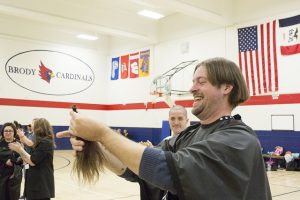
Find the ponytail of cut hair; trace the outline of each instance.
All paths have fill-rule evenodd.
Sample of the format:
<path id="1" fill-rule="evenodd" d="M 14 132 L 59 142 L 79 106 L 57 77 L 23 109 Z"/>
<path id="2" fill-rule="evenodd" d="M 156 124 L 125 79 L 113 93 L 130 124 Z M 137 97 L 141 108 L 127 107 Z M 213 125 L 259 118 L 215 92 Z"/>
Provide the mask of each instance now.
<path id="1" fill-rule="evenodd" d="M 80 138 L 76 138 L 85 142 L 85 143 L 84 147 L 82 152 L 77 151 L 76 154 L 76 158 L 73 165 L 72 173 L 76 174 L 79 181 L 86 185 L 86 183 L 90 184 L 94 183 L 99 180 L 101 171 L 102 172 L 104 172 L 104 167 L 105 157 L 98 143 L 99 142 L 93 142 L 84 140 Z"/>
<path id="2" fill-rule="evenodd" d="M 100 174 L 100 173 L 104 171 L 104 167 L 105 157 L 98 143 L 99 142 L 88 141 L 78 137 L 76 137 L 76 139 L 84 141 L 85 145 L 83 149 L 83 151 L 77 151 L 76 154 L 76 158 L 73 165 L 72 172 L 72 173 L 77 175 L 78 180 L 84 184 L 86 183 L 90 184 L 94 183 L 99 180 Z M 72 109 L 72 110 L 77 113 L 77 106 L 73 104 Z"/>

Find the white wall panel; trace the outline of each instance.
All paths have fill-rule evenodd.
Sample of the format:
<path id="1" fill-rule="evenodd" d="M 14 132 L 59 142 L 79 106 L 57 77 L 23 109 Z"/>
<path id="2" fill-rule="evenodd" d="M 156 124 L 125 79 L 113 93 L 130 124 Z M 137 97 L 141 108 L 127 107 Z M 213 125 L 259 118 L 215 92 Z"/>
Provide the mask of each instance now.
<path id="1" fill-rule="evenodd" d="M 105 49 L 97 51 L 73 47 L 28 40 L 3 37 L 5 38 L 0 38 L 0 57 L 1 69 L 0 78 L 1 82 L 0 87 L 1 98 L 24 100 L 59 102 L 69 102 L 91 104 L 102 104 L 106 103 L 106 92 L 108 81 L 107 74 L 108 56 L 103 53 Z M 25 89 L 14 83 L 6 74 L 5 67 L 6 62 L 13 56 L 21 52 L 29 51 L 32 50 L 49 50 L 63 52 L 71 55 L 80 59 L 89 65 L 93 71 L 95 75 L 94 83 L 86 90 L 76 94 L 63 96 L 39 94 Z M 43 117 L 47 118 L 55 125 L 64 125 L 68 124 L 69 114 L 68 116 L 69 109 L 49 108 L 30 107 L 10 106 L 0 106 L 0 110 L 1 114 L 0 119 L 1 123 L 14 120 L 17 120 L 25 124 L 31 121 L 32 118 L 39 117 Z M 85 112 L 89 113 L 93 116 L 105 120 L 105 112 L 101 111 L 96 111 L 86 110 Z M 64 84 L 59 87 L 64 87 Z"/>
<path id="2" fill-rule="evenodd" d="M 251 127 L 256 130 L 271 130 L 271 115 L 285 115 L 294 114 L 295 126 L 295 130 L 299 131 L 300 129 L 300 108 L 299 104 L 283 104 L 281 105 L 272 105 L 250 106 L 241 106 L 237 107 L 234 111 L 234 113 L 238 113 L 241 114 L 243 121 L 249 125 Z"/>

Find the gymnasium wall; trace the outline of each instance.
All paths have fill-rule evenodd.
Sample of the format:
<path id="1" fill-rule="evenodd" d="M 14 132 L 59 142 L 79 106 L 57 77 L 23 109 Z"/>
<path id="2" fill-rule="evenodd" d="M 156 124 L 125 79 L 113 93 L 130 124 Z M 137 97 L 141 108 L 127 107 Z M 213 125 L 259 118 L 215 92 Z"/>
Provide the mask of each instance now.
<path id="1" fill-rule="evenodd" d="M 0 82 L 1 80 L 0 89 L 1 93 L 0 102 L 0 108 L 1 112 L 0 121 L 0 125 L 8 121 L 16 120 L 23 124 L 29 124 L 34 117 L 43 117 L 48 118 L 52 125 L 67 125 L 69 121 L 68 113 L 72 104 L 76 103 L 79 108 L 85 107 L 86 108 L 83 112 L 102 120 L 106 120 L 106 116 L 101 109 L 107 101 L 106 93 L 107 83 L 108 57 L 105 49 L 97 51 L 68 46 L 57 44 L 44 43 L 42 42 L 2 36 L 0 40 L 1 45 L 0 50 L 1 54 L 0 59 L 1 65 Z M 41 61 L 47 69 L 52 69 L 57 76 L 53 78 L 48 82 L 39 77 Z M 62 73 L 85 74 L 94 74 L 92 80 L 85 81 L 75 80 L 69 77 L 62 79 Z M 28 72 L 24 74 L 24 69 L 35 70 L 34 76 Z M 8 70 L 13 67 L 19 69 L 21 73 L 18 71 Z"/>
<path id="2" fill-rule="evenodd" d="M 28 124 L 34 117 L 45 117 L 50 121 L 56 131 L 67 128 L 69 120 L 69 114 L 71 104 L 77 104 L 81 113 L 94 117 L 106 123 L 113 128 L 127 129 L 129 133 L 129 138 L 137 141 L 149 139 L 156 143 L 160 140 L 162 121 L 168 119 L 168 107 L 164 102 L 164 98 L 154 98 L 149 95 L 151 82 L 155 78 L 183 61 L 194 60 L 202 60 L 213 57 L 226 57 L 238 63 L 238 55 L 237 28 L 259 24 L 270 20 L 293 16 L 297 14 L 299 10 L 292 13 L 286 13 L 275 16 L 271 16 L 267 19 L 258 19 L 233 26 L 204 33 L 194 34 L 188 37 L 166 40 L 150 46 L 139 43 L 112 43 L 110 47 L 105 46 L 99 50 L 85 49 L 57 44 L 51 44 L 17 38 L 0 36 L 0 60 L 1 64 L 0 83 L 1 96 L 0 101 L 0 124 L 10 121 L 16 120 L 23 124 Z M 300 147 L 300 118 L 299 114 L 300 92 L 300 81 L 298 77 L 300 58 L 300 53 L 288 56 L 281 56 L 278 52 L 278 76 L 279 90 L 275 99 L 271 93 L 264 95 L 251 97 L 249 101 L 234 110 L 234 114 L 239 113 L 245 122 L 257 131 L 263 147 L 266 143 L 271 150 L 273 144 L 279 143 L 286 132 L 279 136 L 272 128 L 271 115 L 294 115 L 294 129 L 287 134 L 292 134 L 291 145 Z M 47 88 L 52 89 L 46 81 L 37 82 L 38 78 L 31 84 L 31 79 L 24 77 L 24 84 L 41 89 L 44 94 L 24 88 L 14 82 L 7 74 L 6 66 L 12 57 L 17 65 L 27 67 L 40 65 L 41 58 L 39 54 L 33 54 L 18 60 L 14 60 L 21 57 L 14 55 L 33 50 L 44 50 L 66 54 L 82 61 L 90 67 L 94 74 L 93 83 L 83 91 L 66 95 L 55 95 L 47 94 Z M 150 76 L 135 79 L 110 80 L 111 72 L 111 58 L 148 49 L 150 49 Z M 188 90 L 190 86 L 194 65 L 176 74 L 172 79 L 172 89 Z M 192 101 L 192 96 L 171 96 L 176 103 L 188 107 L 189 116 L 190 121 L 198 121 L 190 112 Z M 51 54 L 48 61 L 43 53 L 44 64 L 49 68 L 60 65 L 64 66 L 68 65 L 68 61 L 61 59 L 57 59 Z M 74 82 L 67 80 L 61 80 L 62 85 L 56 85 L 56 89 L 63 92 L 65 87 L 71 90 Z M 67 139 L 57 141 L 59 149 L 69 148 Z M 82 69 L 69 67 L 70 71 L 84 73 L 87 68 Z M 15 75 L 15 79 L 19 80 L 23 77 Z M 54 83 L 57 79 L 53 78 L 50 83 Z"/>
<path id="3" fill-rule="evenodd" d="M 296 54 L 288 56 L 282 56 L 279 49 L 280 43 L 278 41 L 277 52 L 278 77 L 279 91 L 274 94 L 271 92 L 265 95 L 255 96 L 251 97 L 249 101 L 235 109 L 233 113 L 239 113 L 242 117 L 244 121 L 256 131 L 265 151 L 272 151 L 276 145 L 283 145 L 285 149 L 289 149 L 300 152 L 300 118 L 299 114 L 300 92 L 300 86 L 298 76 L 300 59 L 300 55 Z M 223 29 L 216 30 L 205 33 L 200 33 L 187 37 L 169 41 L 164 41 L 154 46 L 154 55 L 151 61 L 152 71 L 152 79 L 160 75 L 183 61 L 194 60 L 194 59 L 201 60 L 216 56 L 227 57 L 239 64 L 238 51 L 238 47 L 237 28 L 239 28 L 256 25 L 300 14 L 299 10 L 292 13 L 285 13 L 267 18 L 250 21 Z M 123 105 L 119 110 L 107 111 L 107 118 L 109 123 L 114 127 L 124 128 L 129 127 L 145 127 L 145 129 L 158 128 L 162 127 L 162 120 L 167 120 L 168 113 L 168 109 L 161 105 L 161 109 L 147 110 L 145 106 L 141 105 L 132 110 L 125 108 L 130 108 L 131 103 L 146 102 L 147 97 L 139 97 L 130 95 L 126 95 L 122 98 L 115 98 L 114 93 L 110 98 Z M 176 74 L 172 79 L 172 89 L 181 89 L 188 90 L 191 84 L 191 79 L 194 67 L 193 66 Z M 138 80 L 117 80 L 110 84 L 110 92 L 116 91 L 120 95 L 124 84 L 132 90 L 136 90 L 139 93 L 144 93 L 139 86 Z M 278 116 L 282 117 L 282 123 L 287 122 L 283 119 L 289 115 L 293 116 L 293 131 L 288 127 L 289 130 L 280 130 L 280 126 L 284 128 L 287 126 L 278 124 L 279 130 L 275 130 L 272 126 L 272 116 Z M 190 107 L 191 103 L 191 97 L 186 96 L 184 97 L 172 96 L 173 100 L 178 100 L 176 103 Z M 112 53 L 113 56 L 122 55 L 123 48 L 119 52 L 117 45 Z M 137 133 L 132 129 L 132 135 L 139 135 L 138 142 L 145 136 L 141 133 Z M 182 46 L 188 46 L 188 52 L 183 52 Z M 165 98 L 159 98 L 155 100 L 162 103 Z M 191 120 L 195 121 L 198 119 L 189 114 Z M 276 37 L 280 38 L 280 30 L 278 29 Z M 144 90 L 148 90 L 146 83 Z M 183 98 L 188 101 L 182 102 Z M 150 80 L 144 79 L 145 82 Z M 123 113 L 120 115 L 121 109 Z M 286 140 L 281 139 L 286 137 Z"/>

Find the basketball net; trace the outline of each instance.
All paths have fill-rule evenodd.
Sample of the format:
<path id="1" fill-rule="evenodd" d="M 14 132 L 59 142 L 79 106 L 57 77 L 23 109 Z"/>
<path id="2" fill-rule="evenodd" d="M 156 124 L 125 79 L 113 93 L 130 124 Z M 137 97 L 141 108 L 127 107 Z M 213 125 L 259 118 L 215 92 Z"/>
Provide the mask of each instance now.
<path id="1" fill-rule="evenodd" d="M 163 101 L 170 107 L 174 106 L 175 104 L 171 96 L 171 82 L 169 78 L 167 77 L 156 77 L 152 82 L 150 89 L 150 94 L 152 98 L 151 100 L 152 104 L 154 104 L 158 101 Z"/>
<path id="2" fill-rule="evenodd" d="M 175 105 L 175 101 L 173 100 L 172 95 L 181 96 L 190 95 L 189 91 L 177 90 L 172 90 L 171 83 L 171 79 L 174 75 L 188 67 L 197 64 L 197 60 L 191 60 L 189 61 L 185 61 L 180 63 L 174 67 L 165 72 L 161 75 L 155 78 L 152 82 L 150 88 L 150 94 L 152 99 L 151 100 L 152 104 L 155 104 L 157 101 L 162 100 L 170 107 L 174 106 Z"/>

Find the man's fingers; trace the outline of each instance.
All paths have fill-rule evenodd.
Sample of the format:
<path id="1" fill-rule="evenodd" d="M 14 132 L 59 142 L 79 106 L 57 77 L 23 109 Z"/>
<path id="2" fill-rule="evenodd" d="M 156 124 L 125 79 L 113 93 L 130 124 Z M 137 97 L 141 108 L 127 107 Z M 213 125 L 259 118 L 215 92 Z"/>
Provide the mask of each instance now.
<path id="1" fill-rule="evenodd" d="M 78 115 L 79 114 L 73 111 L 70 111 L 70 115 L 72 119 L 76 119 Z"/>
<path id="2" fill-rule="evenodd" d="M 71 137 L 72 135 L 70 130 L 65 130 L 67 131 L 63 131 L 56 133 L 56 137 L 58 138 Z"/>
<path id="3" fill-rule="evenodd" d="M 75 158 L 77 155 L 77 151 L 74 150 L 72 153 L 72 154 Z"/>
<path id="4" fill-rule="evenodd" d="M 73 137 L 69 139 L 71 140 L 70 141 L 72 145 L 73 150 L 78 151 L 82 151 L 83 149 L 84 144 L 85 144 L 82 140 L 78 140 L 74 137 Z"/>
<path id="5" fill-rule="evenodd" d="M 81 146 L 72 145 L 72 149 L 76 151 L 82 151 L 83 149 L 83 147 Z"/>
<path id="6" fill-rule="evenodd" d="M 72 111 L 70 113 L 71 118 L 69 128 L 69 130 L 74 131 L 74 128 L 76 124 L 75 121 L 77 117 L 78 114 Z"/>
<path id="7" fill-rule="evenodd" d="M 70 140 L 71 144 L 77 146 L 84 146 L 85 145 L 84 141 L 76 139 L 75 137 L 71 137 Z"/>

